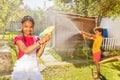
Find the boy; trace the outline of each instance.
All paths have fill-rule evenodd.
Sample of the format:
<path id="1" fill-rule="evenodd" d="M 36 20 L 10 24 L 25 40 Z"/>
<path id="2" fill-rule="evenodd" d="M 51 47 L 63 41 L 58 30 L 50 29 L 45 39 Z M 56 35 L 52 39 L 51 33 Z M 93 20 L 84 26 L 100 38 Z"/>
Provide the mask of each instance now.
<path id="1" fill-rule="evenodd" d="M 101 49 L 100 49 L 103 39 L 102 35 L 103 33 L 103 29 L 101 27 L 97 27 L 93 29 L 95 30 L 94 31 L 95 35 L 84 32 L 81 32 L 81 34 L 82 34 L 84 38 L 86 38 L 94 40 L 93 46 L 92 49 L 93 56 L 94 62 L 96 66 L 97 71 L 97 75 L 93 77 L 95 78 L 99 78 L 100 76 L 100 65 L 99 64 L 101 56 Z"/>

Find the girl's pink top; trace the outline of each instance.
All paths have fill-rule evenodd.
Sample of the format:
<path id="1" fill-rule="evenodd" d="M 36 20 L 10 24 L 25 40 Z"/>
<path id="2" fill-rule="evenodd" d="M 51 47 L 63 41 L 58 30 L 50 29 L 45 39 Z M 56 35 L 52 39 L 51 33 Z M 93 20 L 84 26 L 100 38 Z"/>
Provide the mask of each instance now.
<path id="1" fill-rule="evenodd" d="M 16 35 L 18 36 L 15 36 L 14 41 L 15 46 L 16 44 L 16 42 L 20 40 L 23 41 L 23 42 L 27 47 L 33 45 L 35 41 L 36 42 L 41 40 L 40 39 L 39 37 L 29 36 L 24 36 L 24 37 L 20 35 Z M 20 49 L 18 46 L 18 57 L 16 58 L 20 59 L 24 54 Z"/>

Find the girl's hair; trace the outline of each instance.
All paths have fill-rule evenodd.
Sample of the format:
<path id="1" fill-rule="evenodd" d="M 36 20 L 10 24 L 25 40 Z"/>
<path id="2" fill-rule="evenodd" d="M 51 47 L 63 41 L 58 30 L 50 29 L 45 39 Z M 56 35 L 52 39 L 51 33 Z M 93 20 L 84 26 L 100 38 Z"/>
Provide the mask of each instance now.
<path id="1" fill-rule="evenodd" d="M 22 24 L 27 21 L 33 22 L 32 23 L 34 27 L 34 25 L 35 23 L 32 17 L 27 15 L 26 17 L 25 15 L 21 21 L 21 25 Z M 22 29 L 21 33 L 22 31 L 22 37 L 24 41 L 26 41 L 24 37 L 24 33 Z"/>
<path id="2" fill-rule="evenodd" d="M 26 21 L 31 21 L 33 24 L 34 26 L 34 21 L 32 17 L 27 15 L 28 16 L 24 16 L 21 22 L 22 24 Z"/>

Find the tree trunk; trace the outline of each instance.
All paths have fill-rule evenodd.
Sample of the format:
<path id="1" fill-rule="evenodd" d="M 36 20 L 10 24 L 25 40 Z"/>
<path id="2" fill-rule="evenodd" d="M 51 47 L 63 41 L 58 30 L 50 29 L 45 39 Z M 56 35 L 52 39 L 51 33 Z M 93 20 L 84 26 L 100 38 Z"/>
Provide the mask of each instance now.
<path id="1" fill-rule="evenodd" d="M 97 21 L 97 27 L 100 26 L 101 21 L 103 16 L 99 15 Z"/>

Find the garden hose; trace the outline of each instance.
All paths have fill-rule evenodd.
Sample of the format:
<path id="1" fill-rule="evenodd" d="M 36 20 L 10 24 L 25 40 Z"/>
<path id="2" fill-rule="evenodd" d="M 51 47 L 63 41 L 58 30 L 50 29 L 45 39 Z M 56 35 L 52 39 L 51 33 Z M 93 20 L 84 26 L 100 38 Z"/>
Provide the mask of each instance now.
<path id="1" fill-rule="evenodd" d="M 84 49 L 86 58 L 86 63 L 89 65 L 90 64 L 88 60 L 90 58 L 88 54 L 89 52 L 89 50 L 86 39 L 84 37 L 84 47 L 85 51 Z"/>
<path id="2" fill-rule="evenodd" d="M 89 67 L 91 69 L 92 77 L 94 78 L 95 77 L 94 73 L 93 68 L 90 64 L 88 60 L 89 58 L 89 54 L 88 56 L 89 51 L 86 39 L 84 37 L 84 47 L 86 51 L 86 63 Z"/>

